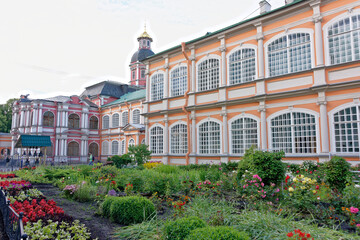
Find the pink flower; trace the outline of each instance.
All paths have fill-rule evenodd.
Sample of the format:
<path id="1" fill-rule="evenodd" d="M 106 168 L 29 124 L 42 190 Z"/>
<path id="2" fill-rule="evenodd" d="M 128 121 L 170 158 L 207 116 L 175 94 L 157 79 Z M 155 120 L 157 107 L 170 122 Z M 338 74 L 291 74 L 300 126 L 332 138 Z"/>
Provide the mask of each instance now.
<path id="1" fill-rule="evenodd" d="M 275 191 L 275 192 L 279 192 L 280 191 L 278 187 Z"/>
<path id="2" fill-rule="evenodd" d="M 360 228 L 360 224 L 356 224 L 356 227 Z"/>
<path id="3" fill-rule="evenodd" d="M 350 207 L 350 212 L 353 213 L 358 213 L 359 211 L 359 209 L 358 208 Z"/>
<path id="4" fill-rule="evenodd" d="M 264 183 L 261 183 L 261 186 L 264 187 Z"/>

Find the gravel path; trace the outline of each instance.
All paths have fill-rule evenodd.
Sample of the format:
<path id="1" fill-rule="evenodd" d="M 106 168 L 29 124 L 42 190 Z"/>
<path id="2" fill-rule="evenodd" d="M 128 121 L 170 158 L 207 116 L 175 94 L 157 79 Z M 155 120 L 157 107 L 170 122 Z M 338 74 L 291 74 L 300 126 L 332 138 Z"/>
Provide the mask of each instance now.
<path id="1" fill-rule="evenodd" d="M 33 187 L 39 190 L 49 199 L 53 199 L 57 204 L 60 207 L 65 211 L 65 213 L 77 219 L 82 223 L 90 230 L 92 238 L 97 238 L 100 240 L 111 240 L 116 238 L 112 237 L 112 232 L 113 234 L 115 228 L 119 226 L 113 223 L 108 219 L 97 216 L 94 216 L 98 206 L 94 203 L 81 203 L 74 201 L 69 200 L 62 197 L 62 192 L 58 188 L 53 186 L 50 184 L 34 184 Z"/>

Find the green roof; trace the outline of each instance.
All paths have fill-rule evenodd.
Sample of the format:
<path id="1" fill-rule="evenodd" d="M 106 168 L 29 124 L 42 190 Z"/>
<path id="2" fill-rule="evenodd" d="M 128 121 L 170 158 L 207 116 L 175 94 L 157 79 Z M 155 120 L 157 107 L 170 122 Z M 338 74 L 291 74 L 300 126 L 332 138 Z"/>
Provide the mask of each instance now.
<path id="1" fill-rule="evenodd" d="M 120 98 L 110 103 L 108 103 L 104 105 L 101 106 L 103 107 L 111 106 L 113 105 L 120 104 L 122 103 L 131 101 L 141 99 L 146 97 L 146 90 L 144 89 L 140 89 L 142 90 L 133 91 L 135 92 L 130 92 L 121 96 Z"/>
<path id="2" fill-rule="evenodd" d="M 185 42 L 186 45 L 189 44 L 193 43 L 200 40 L 210 37 L 225 31 L 229 29 L 233 28 L 250 21 L 254 20 L 263 16 L 268 15 L 275 12 L 283 9 L 301 2 L 308 1 L 306 0 L 294 0 L 293 2 L 280 7 L 270 11 L 245 20 L 231 25 L 227 27 L 221 29 L 214 32 L 207 33 L 203 36 L 196 38 L 187 42 Z M 181 45 L 178 45 L 160 52 L 148 57 L 142 61 L 147 60 L 156 57 L 170 51 L 174 50 L 178 48 L 181 48 Z"/>
<path id="3" fill-rule="evenodd" d="M 20 135 L 20 137 L 17 141 L 15 145 L 15 148 L 30 147 L 44 147 L 51 146 L 51 143 L 50 136 L 46 136 L 30 135 Z"/>

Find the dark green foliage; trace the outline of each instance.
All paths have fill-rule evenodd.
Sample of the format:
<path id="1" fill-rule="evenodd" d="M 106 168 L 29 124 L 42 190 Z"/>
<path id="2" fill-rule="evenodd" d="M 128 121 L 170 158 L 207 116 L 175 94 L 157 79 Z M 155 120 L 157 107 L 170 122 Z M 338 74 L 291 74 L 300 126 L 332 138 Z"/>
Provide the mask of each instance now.
<path id="1" fill-rule="evenodd" d="M 345 189 L 346 185 L 346 184 L 351 173 L 350 172 L 350 165 L 345 159 L 341 157 L 335 156 L 329 161 L 325 163 L 324 168 L 325 176 L 325 180 L 333 190 L 341 192 Z"/>
<path id="2" fill-rule="evenodd" d="M 221 176 L 222 176 L 222 172 L 219 170 L 219 166 L 218 165 L 216 169 L 212 168 L 211 168 L 208 170 L 200 170 L 199 174 L 202 181 L 208 180 L 212 182 L 214 182 L 219 181 Z"/>
<path id="3" fill-rule="evenodd" d="M 76 172 L 72 169 L 68 169 L 54 168 L 45 168 L 45 172 L 44 177 L 51 181 L 52 180 L 61 179 L 59 178 L 67 177 Z"/>
<path id="4" fill-rule="evenodd" d="M 285 156 L 284 152 L 267 152 L 256 150 L 252 147 L 246 151 L 245 155 L 243 160 L 239 162 L 238 171 L 238 175 L 237 177 L 239 181 L 246 170 L 248 170 L 255 174 L 258 174 L 262 179 L 265 185 L 270 185 L 270 183 L 280 184 L 285 177 L 285 167 L 281 159 Z"/>
<path id="5" fill-rule="evenodd" d="M 181 218 L 174 221 L 170 221 L 165 224 L 165 239 L 178 240 L 182 240 L 186 238 L 192 230 L 199 228 L 207 227 L 206 226 L 206 222 L 203 220 L 197 217 L 193 216 L 194 217 Z"/>
<path id="6" fill-rule="evenodd" d="M 220 226 L 216 227 L 208 227 L 196 229 L 192 231 L 191 232 L 185 239 L 188 240 L 241 240 L 250 240 L 250 237 L 244 232 L 240 232 L 230 227 Z"/>
<path id="7" fill-rule="evenodd" d="M 77 167 L 80 169 L 80 174 L 81 174 L 85 177 L 91 176 L 89 175 L 93 173 L 92 172 L 93 166 L 85 165 L 81 165 Z"/>
<path id="8" fill-rule="evenodd" d="M 144 183 L 144 178 L 141 174 L 137 173 L 138 174 L 134 174 L 129 177 L 129 181 L 128 183 L 124 183 L 126 184 L 130 183 L 133 184 L 133 190 L 136 192 L 142 192 L 144 191 L 145 181 Z"/>
<path id="9" fill-rule="evenodd" d="M 109 166 L 104 166 L 100 168 L 100 172 L 103 174 L 107 176 L 109 176 L 109 175 L 114 177 L 115 176 L 118 174 L 118 169 L 114 166 L 113 166 L 107 165 Z"/>
<path id="10" fill-rule="evenodd" d="M 103 216 L 107 217 L 108 219 L 110 216 L 110 208 L 112 204 L 118 197 L 109 196 L 105 198 L 105 200 L 102 204 L 102 212 Z"/>
<path id="11" fill-rule="evenodd" d="M 113 162 L 113 163 L 117 168 L 121 168 L 132 162 L 132 159 L 130 155 L 128 154 L 124 154 L 121 156 L 115 155 L 108 159 Z"/>
<path id="12" fill-rule="evenodd" d="M 113 221 L 117 223 L 127 225 L 136 223 L 140 223 L 147 219 L 155 214 L 155 207 L 153 203 L 148 199 L 143 197 L 135 196 L 128 197 L 121 197 L 114 200 L 111 205 L 110 210 L 110 216 Z"/>
<path id="13" fill-rule="evenodd" d="M 18 100 L 19 99 L 10 99 L 4 104 L 0 104 L 0 132 L 9 133 L 10 133 L 11 128 L 12 116 L 12 107 L 14 102 Z"/>
<path id="14" fill-rule="evenodd" d="M 139 144 L 141 145 L 131 146 L 128 149 L 128 153 L 135 162 L 139 165 L 141 165 L 150 160 L 151 156 L 151 151 L 148 150 L 148 146 L 144 144 Z"/>
<path id="15" fill-rule="evenodd" d="M 298 174 L 301 170 L 301 166 L 298 164 L 288 164 L 286 165 L 290 167 L 289 168 L 290 172 L 294 174 Z"/>

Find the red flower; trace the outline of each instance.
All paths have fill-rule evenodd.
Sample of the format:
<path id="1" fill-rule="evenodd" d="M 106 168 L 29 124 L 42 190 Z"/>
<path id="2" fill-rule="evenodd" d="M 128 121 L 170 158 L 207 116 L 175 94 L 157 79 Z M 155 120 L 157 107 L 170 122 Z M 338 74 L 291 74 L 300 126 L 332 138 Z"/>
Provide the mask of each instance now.
<path id="1" fill-rule="evenodd" d="M 287 185 L 289 178 L 290 180 L 290 176 L 287 175 L 285 181 L 285 182 Z"/>
<path id="2" fill-rule="evenodd" d="M 286 235 L 289 237 L 293 237 L 294 234 L 291 232 Z"/>

